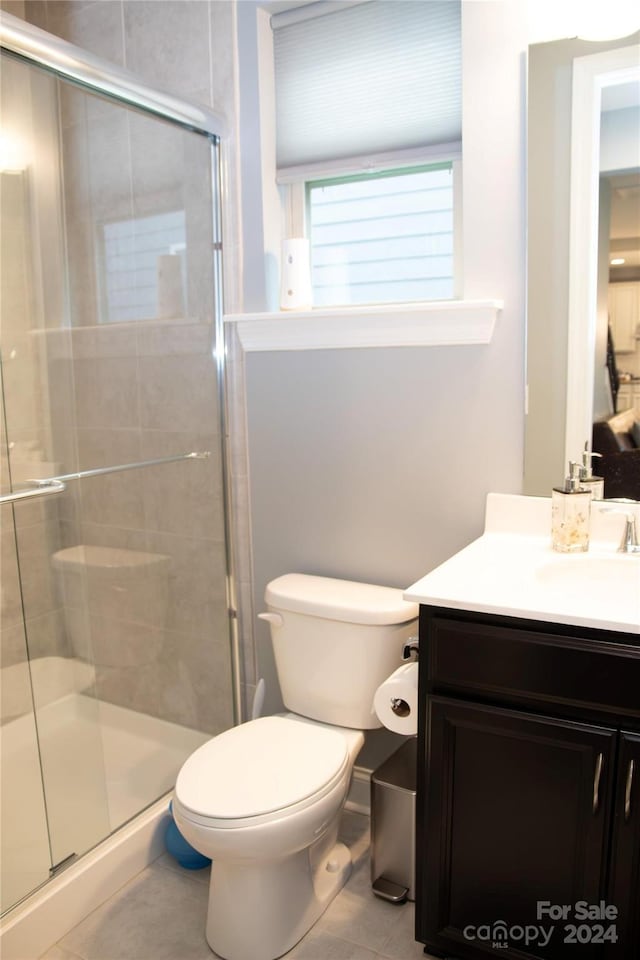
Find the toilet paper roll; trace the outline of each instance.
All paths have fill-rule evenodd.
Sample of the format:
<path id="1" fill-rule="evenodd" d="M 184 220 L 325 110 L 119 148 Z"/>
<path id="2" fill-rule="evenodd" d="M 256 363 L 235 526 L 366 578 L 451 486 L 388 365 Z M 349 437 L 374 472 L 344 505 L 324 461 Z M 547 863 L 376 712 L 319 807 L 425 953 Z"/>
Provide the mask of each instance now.
<path id="1" fill-rule="evenodd" d="M 412 662 L 403 665 L 391 674 L 378 688 L 374 696 L 374 709 L 383 726 L 392 731 L 407 736 L 414 736 L 417 732 L 418 698 L 418 662 Z"/>

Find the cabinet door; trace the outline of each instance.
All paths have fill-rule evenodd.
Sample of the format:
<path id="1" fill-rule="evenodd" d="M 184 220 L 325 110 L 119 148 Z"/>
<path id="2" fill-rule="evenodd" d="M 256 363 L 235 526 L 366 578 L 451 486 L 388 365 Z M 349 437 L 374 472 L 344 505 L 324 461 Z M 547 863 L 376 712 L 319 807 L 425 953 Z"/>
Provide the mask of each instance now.
<path id="1" fill-rule="evenodd" d="M 617 407 L 618 411 L 623 411 L 632 408 L 638 417 L 640 417 L 640 388 L 635 384 L 626 383 L 621 385 L 619 389 Z"/>
<path id="2" fill-rule="evenodd" d="M 426 775 L 418 780 L 418 877 L 416 934 L 430 949 L 465 958 L 495 956 L 495 938 L 486 940 L 487 926 L 497 933 L 501 956 L 593 959 L 602 955 L 602 945 L 565 943 L 565 922 L 538 913 L 538 904 L 573 905 L 580 899 L 596 905 L 604 894 L 606 858 L 605 851 L 616 731 L 434 697 L 428 699 L 425 749 Z M 517 936 L 522 928 L 533 925 L 554 929 L 545 946 L 539 936 L 527 944 Z"/>
<path id="3" fill-rule="evenodd" d="M 609 316 L 611 323 L 615 350 L 619 352 L 634 352 L 636 344 L 635 337 L 639 320 L 640 288 L 640 283 L 636 281 L 609 284 Z"/>
<path id="4" fill-rule="evenodd" d="M 626 410 L 632 407 L 634 403 L 631 384 L 627 383 L 620 386 L 618 394 L 618 411 Z"/>
<path id="5" fill-rule="evenodd" d="M 620 736 L 620 749 L 614 811 L 614 824 L 609 902 L 617 907 L 619 915 L 618 927 L 619 937 L 617 944 L 608 949 L 607 958 L 618 960 L 636 960 L 640 955 L 640 734 L 622 732 Z"/>

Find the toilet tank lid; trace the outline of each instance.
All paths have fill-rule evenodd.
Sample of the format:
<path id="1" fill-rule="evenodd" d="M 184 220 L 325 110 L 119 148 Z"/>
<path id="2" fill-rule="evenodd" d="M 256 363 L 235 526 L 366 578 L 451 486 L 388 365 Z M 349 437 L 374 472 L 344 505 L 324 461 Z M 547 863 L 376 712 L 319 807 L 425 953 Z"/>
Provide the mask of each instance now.
<path id="1" fill-rule="evenodd" d="M 301 574 L 285 574 L 268 583 L 265 592 L 265 602 L 276 609 L 306 614 L 344 622 L 373 625 L 387 625 L 405 623 L 418 617 L 418 604 L 404 600 L 401 589 L 351 581 Z"/>

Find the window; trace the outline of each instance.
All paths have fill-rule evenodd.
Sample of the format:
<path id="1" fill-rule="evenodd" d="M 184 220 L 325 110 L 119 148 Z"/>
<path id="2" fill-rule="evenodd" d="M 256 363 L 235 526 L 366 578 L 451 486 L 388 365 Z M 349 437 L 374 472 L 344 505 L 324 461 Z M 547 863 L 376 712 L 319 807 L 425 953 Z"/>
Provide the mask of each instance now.
<path id="1" fill-rule="evenodd" d="M 98 273 L 101 283 L 101 322 L 137 321 L 166 316 L 179 317 L 184 311 L 183 299 L 186 243 L 185 238 L 185 210 L 177 210 L 164 213 L 105 223 L 101 226 Z"/>
<path id="2" fill-rule="evenodd" d="M 276 118 L 276 180 L 282 189 L 285 236 L 310 238 L 314 307 L 451 299 L 458 295 L 456 257 L 460 201 L 461 113 L 461 0 L 414 2 L 410 0 L 357 0 L 347 3 L 321 3 L 289 8 L 272 15 Z"/>
<path id="3" fill-rule="evenodd" d="M 454 180 L 453 162 L 422 167 L 308 182 L 306 186 L 308 230 L 310 236 L 313 300 L 316 307 L 337 305 L 449 299 L 454 296 Z"/>

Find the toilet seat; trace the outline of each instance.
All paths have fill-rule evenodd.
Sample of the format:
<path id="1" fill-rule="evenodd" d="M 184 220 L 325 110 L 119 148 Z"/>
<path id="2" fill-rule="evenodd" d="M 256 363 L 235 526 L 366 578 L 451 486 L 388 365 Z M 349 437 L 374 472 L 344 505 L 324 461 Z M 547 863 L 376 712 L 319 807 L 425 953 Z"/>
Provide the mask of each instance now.
<path id="1" fill-rule="evenodd" d="M 337 730 L 283 716 L 268 716 L 234 727 L 204 744 L 184 764 L 176 781 L 175 795 L 183 816 L 196 823 L 223 829 L 262 823 L 311 805 L 326 795 L 342 780 L 349 765 L 348 741 Z"/>

